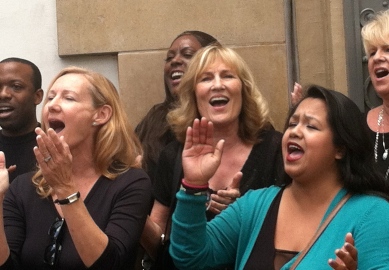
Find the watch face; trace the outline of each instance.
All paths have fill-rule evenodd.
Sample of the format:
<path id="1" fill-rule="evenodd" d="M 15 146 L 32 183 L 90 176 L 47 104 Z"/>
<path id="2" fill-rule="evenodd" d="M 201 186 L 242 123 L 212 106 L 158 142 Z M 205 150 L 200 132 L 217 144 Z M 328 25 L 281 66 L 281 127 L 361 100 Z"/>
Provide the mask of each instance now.
<path id="1" fill-rule="evenodd" d="M 69 204 L 74 202 L 78 200 L 80 196 L 80 193 L 78 192 L 72 195 L 67 198 L 68 200 L 68 202 Z"/>

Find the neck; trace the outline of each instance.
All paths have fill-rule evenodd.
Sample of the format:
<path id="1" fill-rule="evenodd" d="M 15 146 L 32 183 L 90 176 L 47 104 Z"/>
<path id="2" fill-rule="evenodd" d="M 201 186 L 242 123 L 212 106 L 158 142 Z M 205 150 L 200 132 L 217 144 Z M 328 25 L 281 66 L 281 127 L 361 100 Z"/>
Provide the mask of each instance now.
<path id="1" fill-rule="evenodd" d="M 312 176 L 306 177 L 310 179 L 294 178 L 289 188 L 294 197 L 296 201 L 305 204 L 314 206 L 319 204 L 328 203 L 332 200 L 337 193 L 342 189 L 343 185 L 340 180 L 340 177 L 337 172 L 320 172 L 320 174 L 316 174 Z M 313 178 L 316 181 L 312 181 Z"/>
<path id="2" fill-rule="evenodd" d="M 238 135 L 239 123 L 238 125 L 238 121 L 236 124 L 224 125 L 225 126 L 218 125 L 214 125 L 214 139 L 215 145 L 219 140 L 223 139 L 225 140 L 224 147 L 225 150 L 232 148 L 236 145 L 243 143 L 241 139 Z"/>
<path id="3" fill-rule="evenodd" d="M 72 149 L 71 148 L 72 158 L 72 174 L 76 181 L 78 180 L 76 179 L 95 178 L 98 174 L 97 169 L 94 162 L 93 152 L 90 147 L 84 148 L 86 147 L 76 147 Z M 90 148 L 89 152 L 88 148 Z"/>
<path id="4" fill-rule="evenodd" d="M 311 209 L 315 212 L 320 206 L 325 207 L 322 209 L 326 209 L 331 202 L 339 191 L 341 190 L 341 186 L 326 187 L 322 188 L 323 187 L 318 187 L 314 189 L 312 188 L 302 187 L 295 183 L 292 183 L 290 187 L 290 193 L 291 195 L 297 203 L 299 205 L 303 208 L 307 210 Z"/>
<path id="5" fill-rule="evenodd" d="M 1 131 L 3 135 L 9 137 L 13 137 L 25 135 L 29 133 L 34 131 L 38 124 L 37 120 L 34 120 L 36 121 L 30 123 L 30 124 L 25 126 L 21 129 L 15 130 L 3 128 Z"/>

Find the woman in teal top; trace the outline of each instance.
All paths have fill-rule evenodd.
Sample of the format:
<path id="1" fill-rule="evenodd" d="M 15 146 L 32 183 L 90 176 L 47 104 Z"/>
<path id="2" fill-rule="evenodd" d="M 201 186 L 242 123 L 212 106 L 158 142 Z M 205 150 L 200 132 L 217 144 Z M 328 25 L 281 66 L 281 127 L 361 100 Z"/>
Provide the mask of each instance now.
<path id="1" fill-rule="evenodd" d="M 359 269 L 389 269 L 389 204 L 386 199 L 388 189 L 383 177 L 375 172 L 373 154 L 363 117 L 358 108 L 350 99 L 340 93 L 317 86 L 313 86 L 308 89 L 306 96 L 291 110 L 282 142 L 283 159 L 286 173 L 290 178 L 284 187 L 273 187 L 248 192 L 225 210 L 212 221 L 207 223 L 204 213 L 207 198 L 204 194 L 208 183 L 219 163 L 224 141 L 213 143 L 212 136 L 213 124 L 205 119 L 195 121 L 192 128 L 188 129 L 183 155 L 184 178 L 181 191 L 177 193 L 178 202 L 173 218 L 170 251 L 177 267 L 181 269 L 206 269 L 235 262 L 235 269 L 290 269 L 302 250 L 306 247 L 320 225 L 346 193 L 352 193 L 351 198 L 345 203 L 297 266 L 297 269 L 329 269 L 329 259 L 335 256 L 334 251 L 343 245 L 344 237 L 348 232 L 352 233 L 358 253 L 357 263 Z M 330 264 L 334 269 L 355 269 L 357 265 L 335 266 L 333 259 Z M 242 175 L 238 173 L 234 179 L 239 179 Z M 356 260 L 355 254 L 350 254 Z"/>

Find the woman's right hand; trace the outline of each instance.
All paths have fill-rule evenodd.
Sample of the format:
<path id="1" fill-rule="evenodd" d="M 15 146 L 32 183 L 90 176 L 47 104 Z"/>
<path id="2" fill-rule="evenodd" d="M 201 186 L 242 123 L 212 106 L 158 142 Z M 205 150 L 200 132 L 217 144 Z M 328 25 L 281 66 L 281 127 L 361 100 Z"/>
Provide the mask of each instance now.
<path id="1" fill-rule="evenodd" d="M 8 171 L 6 167 L 5 155 L 4 154 L 1 150 L 0 153 L 0 195 L 3 196 L 8 189 L 9 187 L 9 178 Z"/>
<path id="2" fill-rule="evenodd" d="M 347 233 L 345 239 L 345 243 L 341 249 L 337 249 L 335 252 L 336 256 L 337 256 L 336 260 L 331 259 L 329 260 L 329 264 L 333 269 L 338 270 L 356 270 L 358 265 L 358 254 L 357 250 L 355 246 L 354 240 L 351 233 Z"/>
<path id="3" fill-rule="evenodd" d="M 214 147 L 213 140 L 213 126 L 212 122 L 208 121 L 204 117 L 200 120 L 196 118 L 193 123 L 193 127 L 188 127 L 182 156 L 182 161 L 184 173 L 185 181 L 193 185 L 206 185 L 208 181 L 215 173 L 220 163 L 223 148 L 224 140 L 220 140 Z"/>

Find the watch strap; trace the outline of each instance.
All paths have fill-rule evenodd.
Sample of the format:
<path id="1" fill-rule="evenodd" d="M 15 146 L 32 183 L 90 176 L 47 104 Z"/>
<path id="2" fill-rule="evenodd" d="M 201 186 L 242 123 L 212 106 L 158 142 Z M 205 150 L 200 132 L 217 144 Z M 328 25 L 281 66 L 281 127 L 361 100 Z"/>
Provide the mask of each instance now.
<path id="1" fill-rule="evenodd" d="M 57 199 L 53 202 L 57 204 L 64 205 L 70 204 L 76 202 L 78 199 L 79 201 L 80 196 L 80 192 L 75 192 L 77 193 L 74 193 L 64 199 L 58 200 L 60 199 Z"/>

